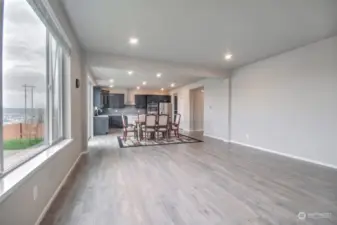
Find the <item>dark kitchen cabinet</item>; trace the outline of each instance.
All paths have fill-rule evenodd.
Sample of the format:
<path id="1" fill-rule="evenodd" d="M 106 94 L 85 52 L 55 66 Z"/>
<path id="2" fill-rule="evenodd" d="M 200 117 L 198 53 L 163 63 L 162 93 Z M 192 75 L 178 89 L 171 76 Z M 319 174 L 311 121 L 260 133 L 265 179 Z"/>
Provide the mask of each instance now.
<path id="1" fill-rule="evenodd" d="M 109 116 L 109 128 L 123 128 L 123 124 L 121 115 L 118 115 L 114 116 Z M 127 122 L 127 116 L 126 118 L 126 124 Z"/>
<path id="2" fill-rule="evenodd" d="M 124 94 L 110 94 L 109 97 L 109 108 L 123 108 L 124 106 Z"/>
<path id="3" fill-rule="evenodd" d="M 151 95 L 147 95 L 146 100 L 147 104 L 153 102 L 154 100 L 153 96 Z"/>
<path id="4" fill-rule="evenodd" d="M 101 90 L 101 104 L 103 107 L 104 108 L 109 108 L 109 91 L 103 90 Z"/>
<path id="5" fill-rule="evenodd" d="M 99 87 L 94 87 L 93 92 L 93 106 L 95 107 L 99 107 L 99 109 L 102 105 L 101 100 L 101 88 Z"/>
<path id="6" fill-rule="evenodd" d="M 146 98 L 146 102 L 147 104 L 152 103 L 157 103 L 162 102 L 171 103 L 171 96 L 169 95 L 147 95 Z"/>
<path id="7" fill-rule="evenodd" d="M 171 101 L 171 96 L 167 95 L 160 95 L 162 96 L 158 96 L 158 100 L 160 100 L 157 102 L 163 102 L 170 103 Z"/>
<path id="8" fill-rule="evenodd" d="M 160 95 L 147 95 L 147 103 L 158 103 L 160 99 Z"/>
<path id="9" fill-rule="evenodd" d="M 164 98 L 164 102 L 172 103 L 171 102 L 171 96 L 169 95 L 165 95 Z"/>
<path id="10" fill-rule="evenodd" d="M 107 116 L 95 116 L 93 121 L 94 135 L 103 135 L 108 134 L 109 130 L 109 117 Z"/>
<path id="11" fill-rule="evenodd" d="M 145 109 L 147 104 L 147 100 L 146 102 L 147 96 L 145 95 L 135 95 L 135 107 L 141 109 Z"/>

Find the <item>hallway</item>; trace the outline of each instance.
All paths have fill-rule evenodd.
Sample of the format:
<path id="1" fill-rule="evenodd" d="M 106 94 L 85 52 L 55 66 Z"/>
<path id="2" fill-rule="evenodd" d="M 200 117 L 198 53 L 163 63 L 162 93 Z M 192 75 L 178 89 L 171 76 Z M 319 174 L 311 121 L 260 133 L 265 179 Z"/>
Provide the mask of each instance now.
<path id="1" fill-rule="evenodd" d="M 333 170 L 239 146 L 233 145 L 209 138 L 205 138 L 203 143 L 168 145 L 151 147 L 119 148 L 115 135 L 94 137 L 89 143 L 91 152 L 81 162 L 76 170 L 76 174 L 61 192 L 42 223 L 44 225 L 72 225 L 76 224 L 85 225 L 104 225 L 108 224 L 121 225 L 151 224 L 155 225 L 162 224 L 209 224 L 243 224 L 298 224 L 297 214 L 302 211 L 308 213 L 318 212 L 323 213 L 331 213 L 331 219 L 313 219 L 307 218 L 307 224 L 336 224 L 337 207 L 336 203 L 337 173 Z"/>

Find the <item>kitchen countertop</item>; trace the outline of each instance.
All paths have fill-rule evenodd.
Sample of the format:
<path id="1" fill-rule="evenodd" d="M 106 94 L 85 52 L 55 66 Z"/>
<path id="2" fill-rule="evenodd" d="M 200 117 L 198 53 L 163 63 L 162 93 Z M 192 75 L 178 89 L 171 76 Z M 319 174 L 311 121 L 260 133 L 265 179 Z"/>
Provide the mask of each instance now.
<path id="1" fill-rule="evenodd" d="M 93 117 L 101 117 L 116 116 L 120 116 L 123 114 L 119 113 L 115 113 L 117 114 L 104 114 L 96 116 Z M 125 114 L 123 115 L 130 116 L 138 116 L 138 114 Z"/>

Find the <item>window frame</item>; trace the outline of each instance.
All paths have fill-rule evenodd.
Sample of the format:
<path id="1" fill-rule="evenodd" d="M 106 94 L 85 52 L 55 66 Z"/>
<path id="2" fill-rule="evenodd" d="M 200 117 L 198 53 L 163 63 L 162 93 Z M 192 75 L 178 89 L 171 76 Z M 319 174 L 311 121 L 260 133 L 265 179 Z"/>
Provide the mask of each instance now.
<path id="1" fill-rule="evenodd" d="M 51 146 L 59 142 L 64 139 L 63 123 L 62 121 L 64 112 L 63 111 L 64 94 L 63 90 L 64 82 L 63 83 L 64 77 L 64 72 L 65 70 L 64 65 L 65 57 L 65 53 L 61 46 L 53 36 L 47 29 L 47 49 L 48 61 L 47 59 L 48 70 L 46 82 L 46 90 L 48 101 L 48 125 L 47 129 L 49 132 L 48 136 L 48 140 L 49 146 Z M 57 75 L 59 75 L 58 80 L 57 78 L 59 96 L 58 100 L 59 112 L 57 121 L 59 122 L 58 127 L 57 133 L 61 135 L 55 140 L 53 134 L 55 123 L 54 125 L 55 114 L 54 116 L 55 92 L 55 84 L 56 84 L 55 80 Z M 52 38 L 56 44 L 55 53 L 55 58 L 52 57 L 54 52 L 53 53 Z M 59 74 L 55 74 L 56 69 Z M 53 66 L 57 65 L 57 67 Z"/>
<path id="2" fill-rule="evenodd" d="M 1 42 L 0 49 L 1 58 L 0 63 L 0 85 L 1 89 L 0 94 L 0 107 L 1 105 L 0 114 L 0 122 L 1 126 L 0 131 L 0 175 L 1 178 L 4 174 L 4 159 L 3 140 L 3 87 L 3 62 L 2 58 L 3 52 L 3 34 L 4 8 L 4 2 L 5 1 L 1 0 L 0 5 L 0 44 Z"/>
<path id="3" fill-rule="evenodd" d="M 0 124 L 1 122 L 0 131 L 0 178 L 6 175 L 43 152 L 54 146 L 65 139 L 65 126 L 64 122 L 65 116 L 65 88 L 66 85 L 65 80 L 67 65 L 66 60 L 68 57 L 71 64 L 70 52 L 63 49 L 63 46 L 58 43 L 58 41 L 48 29 L 49 28 L 45 25 L 37 12 L 35 12 L 36 14 L 44 25 L 46 29 L 46 57 L 45 61 L 46 65 L 46 89 L 44 115 L 44 143 L 40 150 L 21 161 L 6 169 L 4 168 L 5 162 L 3 143 L 3 95 L 3 58 L 0 62 L 0 107 L 1 105 L 0 114 Z M 49 115 L 53 116 L 54 96 L 54 83 L 50 84 L 50 80 L 53 75 L 51 70 L 52 68 L 50 51 L 51 47 L 50 40 L 53 37 L 60 49 L 60 53 L 57 58 L 58 62 L 58 88 L 59 95 L 58 102 L 59 109 L 58 122 L 59 129 L 58 130 L 59 137 L 53 141 L 53 118 Z M 4 17 L 4 1 L 0 1 L 0 54 L 3 55 L 3 39 L 4 31 L 3 33 Z M 29 6 L 35 11 L 33 7 L 30 4 Z M 50 103 L 52 103 L 52 107 L 50 107 Z M 22 0 L 28 3 L 27 0 Z M 52 96 L 52 101 L 50 102 L 51 98 Z"/>

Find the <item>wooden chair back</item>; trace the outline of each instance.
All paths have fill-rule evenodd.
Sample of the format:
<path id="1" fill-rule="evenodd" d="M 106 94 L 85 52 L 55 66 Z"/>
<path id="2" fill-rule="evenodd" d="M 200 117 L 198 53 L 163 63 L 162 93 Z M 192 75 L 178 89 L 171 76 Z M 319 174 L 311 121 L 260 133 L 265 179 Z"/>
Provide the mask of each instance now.
<path id="1" fill-rule="evenodd" d="M 147 127 L 155 127 L 156 125 L 156 120 L 157 116 L 155 115 L 148 114 L 147 116 L 146 114 L 145 125 Z"/>
<path id="2" fill-rule="evenodd" d="M 160 127 L 164 127 L 168 126 L 168 124 L 169 116 L 166 114 L 161 114 L 160 116 L 159 114 L 158 121 L 158 126 Z"/>
<path id="3" fill-rule="evenodd" d="M 126 128 L 127 126 L 125 117 L 127 117 L 123 114 L 121 116 L 122 118 L 122 122 L 123 128 Z"/>
<path id="4" fill-rule="evenodd" d="M 146 118 L 146 114 L 138 114 L 138 120 L 139 124 L 145 124 Z"/>
<path id="5" fill-rule="evenodd" d="M 181 114 L 176 114 L 175 117 L 174 123 L 175 125 L 179 125 L 180 123 Z"/>

